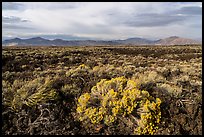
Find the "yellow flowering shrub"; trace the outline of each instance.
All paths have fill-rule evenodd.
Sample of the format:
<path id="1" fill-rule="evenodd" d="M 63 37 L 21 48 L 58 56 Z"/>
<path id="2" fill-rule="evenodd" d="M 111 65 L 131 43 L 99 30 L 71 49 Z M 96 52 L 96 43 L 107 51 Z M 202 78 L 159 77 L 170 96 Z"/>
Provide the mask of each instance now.
<path id="1" fill-rule="evenodd" d="M 91 92 L 82 94 L 78 99 L 77 108 L 76 110 L 78 115 L 79 120 L 85 123 L 98 124 L 105 124 L 109 126 L 119 119 L 119 117 L 127 117 L 135 115 L 140 115 L 140 119 L 135 117 L 137 120 L 133 122 L 138 126 L 135 130 L 135 134 L 151 134 L 155 133 L 157 126 L 160 122 L 161 114 L 160 108 L 161 100 L 158 98 L 154 99 L 147 91 L 142 90 L 142 91 L 137 88 L 137 84 L 133 80 L 127 79 L 124 77 L 117 77 L 110 80 L 103 79 L 91 88 Z"/>
<path id="2" fill-rule="evenodd" d="M 160 108 L 161 100 L 158 98 L 156 98 L 156 102 L 152 102 L 148 100 L 147 100 L 143 103 L 142 104 L 138 111 L 142 111 L 140 112 L 141 114 L 141 118 L 142 119 L 138 120 L 138 126 L 135 130 L 135 134 L 140 134 L 138 135 L 145 134 L 149 134 L 153 135 L 156 131 L 158 128 L 158 124 L 160 123 L 161 117 L 161 113 Z"/>

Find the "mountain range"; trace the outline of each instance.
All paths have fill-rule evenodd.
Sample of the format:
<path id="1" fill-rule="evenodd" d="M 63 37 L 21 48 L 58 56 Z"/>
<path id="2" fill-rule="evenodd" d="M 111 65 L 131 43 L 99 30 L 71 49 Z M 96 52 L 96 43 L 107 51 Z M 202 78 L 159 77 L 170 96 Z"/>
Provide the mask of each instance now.
<path id="1" fill-rule="evenodd" d="M 107 41 L 103 40 L 66 40 L 58 39 L 50 40 L 39 37 L 36 37 L 27 39 L 13 38 L 15 39 L 4 40 L 2 43 L 3 46 L 84 46 L 111 45 L 178 45 L 197 44 L 202 44 L 202 42 L 200 41 L 195 40 L 186 38 L 182 38 L 177 36 L 172 36 L 167 38 L 156 40 L 151 40 L 143 38 L 130 38 L 123 40 L 111 40 Z"/>

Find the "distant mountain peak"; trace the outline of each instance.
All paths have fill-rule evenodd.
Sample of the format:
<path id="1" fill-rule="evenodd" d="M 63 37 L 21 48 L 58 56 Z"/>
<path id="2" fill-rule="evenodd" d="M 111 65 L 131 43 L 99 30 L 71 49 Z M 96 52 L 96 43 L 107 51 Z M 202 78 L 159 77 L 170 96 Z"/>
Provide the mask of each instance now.
<path id="1" fill-rule="evenodd" d="M 133 37 L 131 38 L 125 39 L 127 40 L 138 39 L 142 39 L 144 38 L 137 37 Z"/>
<path id="2" fill-rule="evenodd" d="M 175 39 L 180 37 L 177 36 L 171 36 L 169 38 Z"/>
<path id="3" fill-rule="evenodd" d="M 17 38 L 12 39 L 15 40 L 20 40 L 22 39 L 15 37 Z"/>
<path id="4" fill-rule="evenodd" d="M 199 42 L 199 41 L 187 38 L 183 38 L 176 36 L 172 36 L 164 39 L 161 39 L 156 42 L 157 45 L 179 45 L 194 44 L 201 44 L 201 42 Z"/>
<path id="5" fill-rule="evenodd" d="M 55 39 L 52 41 L 57 41 L 58 40 L 62 41 L 62 39 L 61 39 L 57 38 L 59 39 Z"/>
<path id="6" fill-rule="evenodd" d="M 34 37 L 29 39 L 36 40 L 47 40 L 41 37 Z"/>

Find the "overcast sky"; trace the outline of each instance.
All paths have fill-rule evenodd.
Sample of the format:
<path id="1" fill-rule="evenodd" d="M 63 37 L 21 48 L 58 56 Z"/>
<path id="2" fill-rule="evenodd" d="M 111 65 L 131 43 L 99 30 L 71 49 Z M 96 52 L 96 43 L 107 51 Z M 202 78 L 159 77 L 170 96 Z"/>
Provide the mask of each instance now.
<path id="1" fill-rule="evenodd" d="M 104 40 L 121 39 L 136 37 L 155 39 L 165 38 L 171 36 L 178 36 L 188 38 L 197 39 L 202 38 L 202 2 L 143 2 L 109 2 L 105 3 L 99 2 L 43 2 L 2 2 L 2 39 L 8 39 L 18 37 L 23 38 L 27 38 L 39 36 L 51 39 L 57 38 L 68 39 L 100 39 Z"/>

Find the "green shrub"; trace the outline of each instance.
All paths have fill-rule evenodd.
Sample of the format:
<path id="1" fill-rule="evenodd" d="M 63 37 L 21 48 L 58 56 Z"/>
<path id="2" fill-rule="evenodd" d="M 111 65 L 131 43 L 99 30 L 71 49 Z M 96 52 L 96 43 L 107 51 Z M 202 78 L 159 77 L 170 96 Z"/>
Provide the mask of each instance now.
<path id="1" fill-rule="evenodd" d="M 78 98 L 78 102 L 76 112 L 77 110 L 79 120 L 87 124 L 104 124 L 108 126 L 114 123 L 122 117 L 127 117 L 135 115 L 139 115 L 141 117 L 135 117 L 136 120 L 134 124 L 138 126 L 135 130 L 135 134 L 154 134 L 159 126 L 156 126 L 160 123 L 161 113 L 160 108 L 161 100 L 158 98 L 154 99 L 148 92 L 143 90 L 141 91 L 137 88 L 137 84 L 132 80 L 127 79 L 124 77 L 117 77 L 110 80 L 103 79 L 99 82 L 91 89 L 91 93 L 84 93 Z"/>
<path id="2" fill-rule="evenodd" d="M 3 87 L 4 89 L 3 88 L 4 93 L 3 94 L 6 105 L 10 106 L 13 110 L 17 111 L 21 109 L 22 105 L 24 104 L 31 107 L 32 106 L 45 102 L 49 100 L 53 100 L 57 98 L 57 94 L 56 90 L 52 87 L 52 84 L 55 82 L 49 77 L 45 78 L 37 78 L 31 81 L 23 81 L 15 80 L 13 84 L 14 85 L 8 86 L 10 87 L 6 89 L 4 85 Z M 7 84 L 4 82 L 3 82 L 3 85 Z M 4 96 L 8 94 L 9 92 L 9 96 Z"/>
<path id="3" fill-rule="evenodd" d="M 91 67 L 84 65 L 86 64 L 82 64 L 80 65 L 76 68 L 70 69 L 70 70 L 66 72 L 66 76 L 68 77 L 72 76 L 70 77 L 79 76 L 81 75 L 79 74 L 86 74 L 87 73 L 88 75 L 90 68 Z"/>

